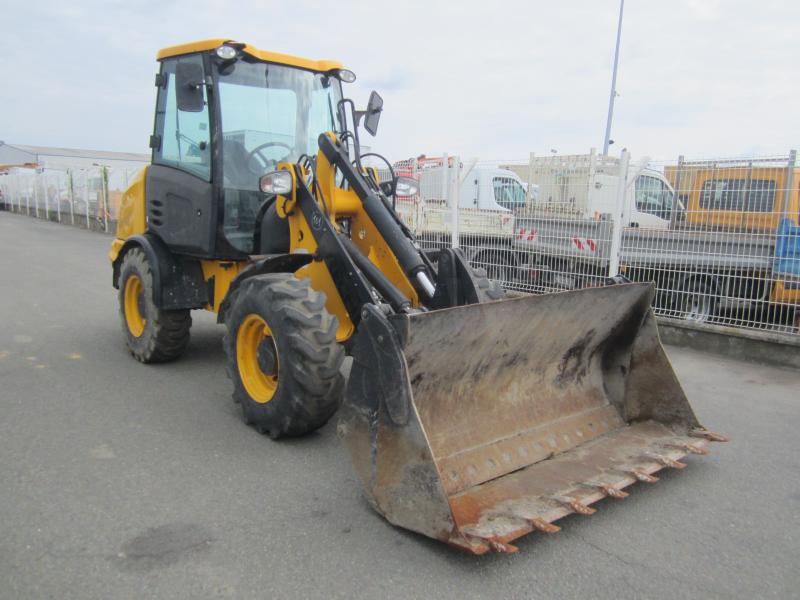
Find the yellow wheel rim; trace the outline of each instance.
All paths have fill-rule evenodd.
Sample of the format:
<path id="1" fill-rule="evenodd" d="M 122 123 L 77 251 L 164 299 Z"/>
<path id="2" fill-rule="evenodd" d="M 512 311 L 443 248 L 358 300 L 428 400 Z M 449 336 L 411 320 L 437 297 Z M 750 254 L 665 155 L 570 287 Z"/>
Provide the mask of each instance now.
<path id="1" fill-rule="evenodd" d="M 248 314 L 238 329 L 236 341 L 237 364 L 240 377 L 245 389 L 252 400 L 259 403 L 268 403 L 273 397 L 278 385 L 278 360 L 277 353 L 270 328 L 262 317 L 256 314 Z M 259 350 L 266 339 L 270 338 L 267 343 L 271 343 L 274 356 L 274 374 L 263 372 L 259 357 Z"/>
<path id="2" fill-rule="evenodd" d="M 124 294 L 124 311 L 127 328 L 134 337 L 140 337 L 144 331 L 146 322 L 141 310 L 141 303 L 144 289 L 140 278 L 136 275 L 130 275 L 125 283 Z"/>

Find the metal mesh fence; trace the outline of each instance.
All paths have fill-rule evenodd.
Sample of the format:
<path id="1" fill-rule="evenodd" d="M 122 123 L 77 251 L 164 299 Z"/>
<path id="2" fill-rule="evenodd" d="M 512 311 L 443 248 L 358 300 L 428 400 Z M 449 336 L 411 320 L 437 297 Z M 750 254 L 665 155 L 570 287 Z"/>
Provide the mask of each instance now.
<path id="1" fill-rule="evenodd" d="M 660 190 L 649 181 L 636 181 L 635 210 L 656 215 L 666 223 L 661 227 L 636 226 L 635 219 L 630 219 L 622 237 L 621 268 L 630 279 L 655 282 L 658 294 L 654 305 L 657 313 L 673 318 L 749 328 L 797 332 L 800 291 L 800 230 L 798 226 L 798 174 L 795 165 L 795 153 L 788 156 L 745 159 L 685 160 L 681 157 L 677 162 L 652 164 L 668 183 Z"/>
<path id="2" fill-rule="evenodd" d="M 0 176 L 0 201 L 7 210 L 39 218 L 111 233 L 115 232 L 119 207 L 123 194 L 137 170 L 131 169 L 97 166 L 99 167 L 51 169 L 13 168 Z"/>
<path id="3" fill-rule="evenodd" d="M 586 155 L 530 157 L 526 160 L 492 161 L 461 160 L 457 157 L 421 158 L 394 163 L 396 173 L 418 179 L 421 193 L 412 198 L 397 198 L 398 212 L 424 247 L 460 246 L 472 264 L 483 268 L 508 289 L 539 293 L 606 284 L 609 276 L 622 275 L 634 281 L 654 282 L 656 294 L 653 306 L 658 315 L 683 321 L 798 334 L 800 297 L 800 175 L 794 152 L 786 156 L 736 159 L 653 161 L 646 158 L 634 160 L 625 152 L 618 159 L 591 152 Z"/>
<path id="4" fill-rule="evenodd" d="M 566 290 L 605 284 L 608 277 L 620 274 L 634 281 L 654 282 L 656 290 L 654 309 L 662 317 L 798 335 L 800 324 L 800 173 L 794 152 L 784 156 L 750 158 L 656 161 L 628 156 L 608 157 L 592 152 L 584 155 L 531 157 L 521 160 L 477 161 L 454 156 L 420 157 L 393 163 L 394 173 L 418 180 L 419 194 L 396 197 L 396 211 L 424 248 L 460 247 L 473 265 L 484 268 L 508 289 L 536 293 Z M 76 226 L 114 233 L 123 194 L 136 170 L 96 166 L 91 168 L 33 170 L 16 167 L 0 177 L 0 190 L 5 209 Z M 387 167 L 375 163 L 382 181 L 390 177 Z"/>

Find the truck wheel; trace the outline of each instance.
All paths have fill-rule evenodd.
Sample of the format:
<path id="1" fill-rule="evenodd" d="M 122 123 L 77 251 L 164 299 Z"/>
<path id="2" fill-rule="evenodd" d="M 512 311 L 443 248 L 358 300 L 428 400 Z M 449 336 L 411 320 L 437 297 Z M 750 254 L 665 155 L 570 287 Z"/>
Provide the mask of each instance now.
<path id="1" fill-rule="evenodd" d="M 127 346 L 132 355 L 141 362 L 146 363 L 164 362 L 176 359 L 185 351 L 190 338 L 191 316 L 189 310 L 163 310 L 157 307 L 153 301 L 153 279 L 152 272 L 144 252 L 138 248 L 134 248 L 125 254 L 120 269 L 118 298 L 122 329 L 126 337 Z"/>
<path id="2" fill-rule="evenodd" d="M 292 274 L 275 273 L 253 277 L 245 281 L 235 293 L 226 321 L 227 331 L 224 342 L 228 373 L 234 384 L 233 399 L 241 405 L 245 422 L 274 439 L 284 436 L 298 436 L 322 427 L 338 409 L 343 395 L 344 381 L 340 370 L 345 350 L 336 342 L 337 319 L 325 310 L 325 295 L 312 289 L 307 279 L 299 279 Z"/>
<path id="3" fill-rule="evenodd" d="M 697 322 L 707 322 L 714 316 L 716 309 L 716 291 L 713 285 L 706 280 L 690 279 L 684 282 L 681 290 L 678 304 L 679 316 L 685 320 Z"/>

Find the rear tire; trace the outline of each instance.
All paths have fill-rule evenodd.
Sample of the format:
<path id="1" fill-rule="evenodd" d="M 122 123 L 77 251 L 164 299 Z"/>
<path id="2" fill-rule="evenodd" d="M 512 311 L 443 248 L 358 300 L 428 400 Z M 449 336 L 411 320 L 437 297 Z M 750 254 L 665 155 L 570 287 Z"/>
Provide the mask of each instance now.
<path id="1" fill-rule="evenodd" d="M 245 422 L 273 438 L 302 435 L 322 427 L 333 415 L 341 404 L 344 382 L 340 369 L 345 349 L 336 341 L 337 319 L 325 310 L 325 295 L 312 289 L 307 279 L 299 279 L 292 274 L 275 273 L 248 278 L 235 293 L 226 320 L 227 331 L 224 342 L 228 374 L 234 382 L 233 399 L 241 405 Z"/>
<path id="2" fill-rule="evenodd" d="M 191 316 L 189 310 L 163 310 L 157 307 L 153 300 L 153 274 L 144 252 L 138 248 L 133 248 L 125 254 L 120 268 L 118 300 L 122 327 L 130 353 L 142 363 L 154 363 L 171 361 L 179 357 L 185 351 L 190 339 Z"/>

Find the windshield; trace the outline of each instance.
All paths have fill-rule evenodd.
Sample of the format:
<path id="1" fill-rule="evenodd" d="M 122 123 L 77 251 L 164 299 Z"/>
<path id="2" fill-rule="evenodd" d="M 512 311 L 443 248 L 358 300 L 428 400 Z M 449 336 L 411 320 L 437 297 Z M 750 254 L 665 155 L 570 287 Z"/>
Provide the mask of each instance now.
<path id="1" fill-rule="evenodd" d="M 249 62 L 245 59 L 232 63 L 216 65 L 221 122 L 224 201 L 224 227 L 229 240 L 237 249 L 251 253 L 257 213 L 264 198 L 258 188 L 259 176 L 274 170 L 280 162 L 296 162 L 302 155 L 317 156 L 319 135 L 324 132 L 341 130 L 337 107 L 341 96 L 341 84 L 335 77 L 291 67 L 260 62 Z"/>
<path id="2" fill-rule="evenodd" d="M 635 190 L 636 207 L 639 211 L 653 215 L 666 220 L 670 220 L 673 202 L 673 192 L 666 183 L 660 179 L 655 177 L 642 175 L 636 179 Z"/>
<path id="3" fill-rule="evenodd" d="M 510 177 L 495 177 L 493 180 L 494 193 L 496 202 L 505 208 L 513 210 L 524 207 L 526 202 L 526 192 L 522 185 L 517 181 Z"/>

